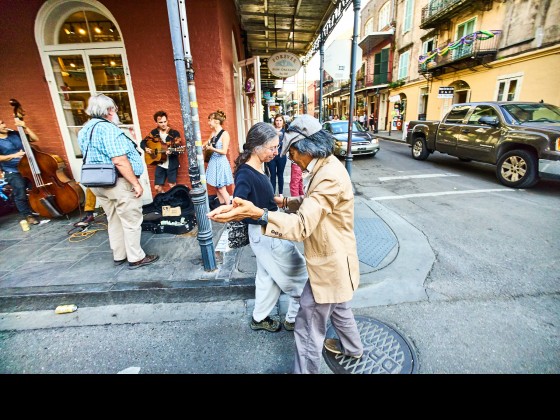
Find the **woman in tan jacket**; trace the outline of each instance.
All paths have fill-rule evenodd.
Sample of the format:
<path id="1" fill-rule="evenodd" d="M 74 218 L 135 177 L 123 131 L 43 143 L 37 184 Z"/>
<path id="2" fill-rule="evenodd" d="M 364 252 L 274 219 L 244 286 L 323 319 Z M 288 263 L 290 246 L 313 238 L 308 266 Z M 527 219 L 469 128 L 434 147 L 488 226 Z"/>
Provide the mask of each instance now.
<path id="1" fill-rule="evenodd" d="M 304 180 L 304 197 L 276 198 L 278 206 L 289 209 L 289 213 L 267 211 L 254 205 L 249 201 L 234 198 L 234 205 L 220 207 L 207 215 L 211 219 L 220 223 L 249 217 L 258 221 L 266 236 L 304 242 L 304 251 L 309 277 L 300 298 L 300 310 L 296 318 L 295 329 L 296 355 L 294 373 L 319 373 L 323 345 L 328 351 L 359 359 L 363 354 L 363 347 L 358 329 L 349 303 L 359 284 L 359 265 L 354 228 L 354 198 L 350 177 L 341 162 L 333 155 L 334 139 L 322 129 L 318 120 L 308 115 L 302 115 L 292 122 L 286 133 L 282 153 L 302 168 Z M 339 339 L 325 339 L 329 319 Z"/>

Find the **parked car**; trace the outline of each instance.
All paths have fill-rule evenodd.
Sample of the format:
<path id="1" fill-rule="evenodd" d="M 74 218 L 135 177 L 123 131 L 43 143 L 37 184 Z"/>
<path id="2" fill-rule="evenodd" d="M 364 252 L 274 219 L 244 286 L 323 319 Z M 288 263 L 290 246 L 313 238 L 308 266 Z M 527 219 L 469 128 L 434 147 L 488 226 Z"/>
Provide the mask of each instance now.
<path id="1" fill-rule="evenodd" d="M 355 121 L 352 128 L 352 140 L 351 145 L 352 155 L 371 155 L 373 158 L 380 148 L 378 139 L 371 135 L 359 122 Z M 346 156 L 348 147 L 348 125 L 349 121 L 342 120 L 338 121 L 328 121 L 323 124 L 323 128 L 334 136 L 336 140 L 334 154 L 339 157 Z"/>
<path id="2" fill-rule="evenodd" d="M 454 104 L 442 121 L 410 121 L 407 130 L 407 142 L 411 147 L 411 156 L 417 160 L 426 160 L 431 153 L 438 152 L 455 156 L 465 163 L 472 160 L 496 165 L 496 176 L 503 185 L 514 188 L 529 188 L 535 185 L 541 178 L 560 179 L 560 108 L 552 104 L 529 102 L 479 102 Z"/>

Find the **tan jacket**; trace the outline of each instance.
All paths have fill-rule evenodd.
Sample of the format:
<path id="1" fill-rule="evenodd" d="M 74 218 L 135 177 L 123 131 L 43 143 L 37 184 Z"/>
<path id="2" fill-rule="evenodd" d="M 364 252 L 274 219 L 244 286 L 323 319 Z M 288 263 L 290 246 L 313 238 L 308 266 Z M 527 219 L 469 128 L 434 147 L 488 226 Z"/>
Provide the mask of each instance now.
<path id="1" fill-rule="evenodd" d="M 354 233 L 354 198 L 350 178 L 345 168 L 337 158 L 332 156 L 318 160 L 310 175 L 310 183 L 304 198 L 290 198 L 289 209 L 296 213 L 269 212 L 268 223 L 263 229 L 264 235 L 296 241 L 304 241 L 304 252 L 311 286 L 316 303 L 339 303 L 351 300 L 354 292 L 359 286 L 359 265 L 356 240 Z"/>

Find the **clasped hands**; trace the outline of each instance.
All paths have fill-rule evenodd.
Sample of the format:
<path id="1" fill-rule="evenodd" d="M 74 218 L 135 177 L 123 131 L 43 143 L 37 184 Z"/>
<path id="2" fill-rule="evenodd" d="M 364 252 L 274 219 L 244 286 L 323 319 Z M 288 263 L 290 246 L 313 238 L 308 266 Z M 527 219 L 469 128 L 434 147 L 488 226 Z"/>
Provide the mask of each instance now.
<path id="1" fill-rule="evenodd" d="M 232 202 L 232 204 L 226 205 L 222 205 L 207 214 L 207 217 L 211 220 L 221 223 L 225 223 L 231 221 L 238 221 L 247 218 L 257 219 L 261 217 L 263 213 L 262 209 L 256 206 L 250 201 L 235 197 Z"/>

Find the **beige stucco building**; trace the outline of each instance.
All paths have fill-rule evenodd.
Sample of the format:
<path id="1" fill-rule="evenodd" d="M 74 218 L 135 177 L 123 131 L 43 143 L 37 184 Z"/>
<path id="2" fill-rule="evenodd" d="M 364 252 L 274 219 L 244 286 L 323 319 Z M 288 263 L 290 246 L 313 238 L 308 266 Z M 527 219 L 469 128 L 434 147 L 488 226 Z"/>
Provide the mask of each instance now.
<path id="1" fill-rule="evenodd" d="M 403 122 L 418 119 L 440 119 L 455 102 L 496 100 L 541 101 L 560 106 L 560 0 L 369 0 L 361 11 L 361 27 L 360 46 L 363 51 L 364 86 L 362 91 L 357 90 L 357 95 L 363 96 L 366 110 L 378 114 L 380 130 L 395 130 L 404 128 Z M 378 61 L 384 48 L 388 50 L 383 55 L 389 58 L 388 68 Z M 440 88 L 453 88 L 446 98 L 440 97 Z"/>

